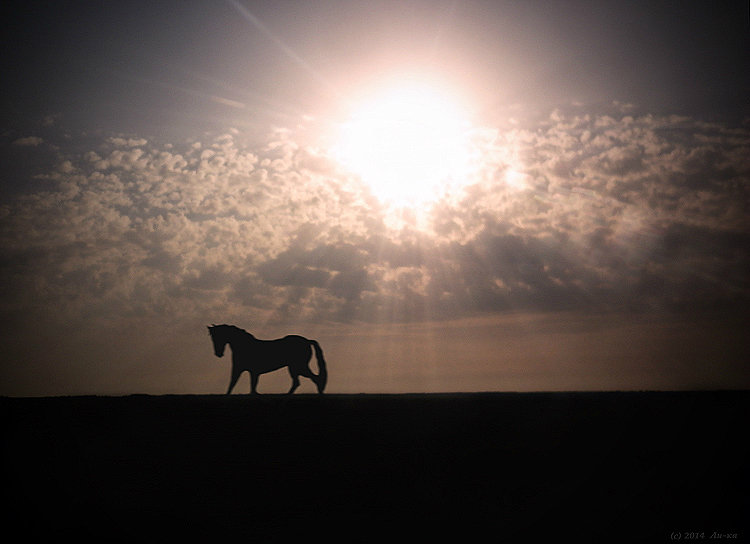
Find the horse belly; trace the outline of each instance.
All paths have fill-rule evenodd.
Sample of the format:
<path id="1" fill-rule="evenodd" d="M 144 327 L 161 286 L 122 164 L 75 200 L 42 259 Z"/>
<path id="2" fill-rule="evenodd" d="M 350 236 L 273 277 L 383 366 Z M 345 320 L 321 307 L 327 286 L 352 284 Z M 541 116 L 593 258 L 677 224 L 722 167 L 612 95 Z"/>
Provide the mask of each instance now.
<path id="1" fill-rule="evenodd" d="M 265 373 L 274 371 L 287 366 L 295 367 L 305 364 L 310 359 L 311 353 L 311 349 L 308 341 L 302 337 L 298 336 L 288 336 L 284 338 L 267 342 L 252 365 L 255 372 L 260 373 Z"/>
<path id="2" fill-rule="evenodd" d="M 282 360 L 269 358 L 264 358 L 264 359 L 256 361 L 251 365 L 252 371 L 261 374 L 271 372 L 285 367 L 289 364 L 287 362 Z"/>

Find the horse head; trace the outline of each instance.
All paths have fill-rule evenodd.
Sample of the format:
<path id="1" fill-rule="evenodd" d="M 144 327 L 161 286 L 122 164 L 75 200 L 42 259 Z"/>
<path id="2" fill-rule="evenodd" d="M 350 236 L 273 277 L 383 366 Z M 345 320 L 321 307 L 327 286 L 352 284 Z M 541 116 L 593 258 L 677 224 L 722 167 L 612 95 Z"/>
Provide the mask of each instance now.
<path id="1" fill-rule="evenodd" d="M 223 356 L 228 339 L 225 334 L 222 334 L 223 330 L 221 327 L 214 324 L 207 327 L 213 343 L 215 355 L 219 358 Z"/>

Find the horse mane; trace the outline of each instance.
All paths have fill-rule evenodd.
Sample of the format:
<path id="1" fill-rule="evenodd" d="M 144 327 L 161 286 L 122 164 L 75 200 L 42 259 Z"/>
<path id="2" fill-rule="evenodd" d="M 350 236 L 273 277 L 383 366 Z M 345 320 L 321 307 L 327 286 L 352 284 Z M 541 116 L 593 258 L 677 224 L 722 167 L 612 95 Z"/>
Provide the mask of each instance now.
<path id="1" fill-rule="evenodd" d="M 222 325 L 214 325 L 217 327 L 223 327 L 231 330 L 236 333 L 240 333 L 245 335 L 251 338 L 251 339 L 255 339 L 255 337 L 250 333 L 245 330 L 234 325 L 224 324 L 220 324 Z"/>

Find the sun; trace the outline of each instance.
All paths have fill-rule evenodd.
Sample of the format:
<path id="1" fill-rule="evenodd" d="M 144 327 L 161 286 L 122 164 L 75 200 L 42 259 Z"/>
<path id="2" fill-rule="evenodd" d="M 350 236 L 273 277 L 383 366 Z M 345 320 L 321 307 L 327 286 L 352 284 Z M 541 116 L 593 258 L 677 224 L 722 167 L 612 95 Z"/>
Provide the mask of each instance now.
<path id="1" fill-rule="evenodd" d="M 396 205 L 414 207 L 435 199 L 454 187 L 464 183 L 469 164 L 468 116 L 460 102 L 438 85 L 422 81 L 404 80 L 372 92 L 354 105 L 347 120 L 341 125 L 333 151 L 334 158 L 347 169 L 362 178 L 381 201 Z"/>

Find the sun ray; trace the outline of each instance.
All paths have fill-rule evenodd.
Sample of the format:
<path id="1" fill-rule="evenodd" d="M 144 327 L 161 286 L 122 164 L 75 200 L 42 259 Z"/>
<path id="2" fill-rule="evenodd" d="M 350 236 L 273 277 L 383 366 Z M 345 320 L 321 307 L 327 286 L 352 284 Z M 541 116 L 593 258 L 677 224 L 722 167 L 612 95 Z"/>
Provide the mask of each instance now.
<path id="1" fill-rule="evenodd" d="M 236 0 L 227 0 L 243 18 L 247 20 L 254 28 L 262 33 L 265 37 L 271 41 L 289 58 L 301 67 L 321 85 L 335 96 L 339 94 L 335 87 L 303 58 L 289 46 L 275 33 L 248 9 Z"/>

